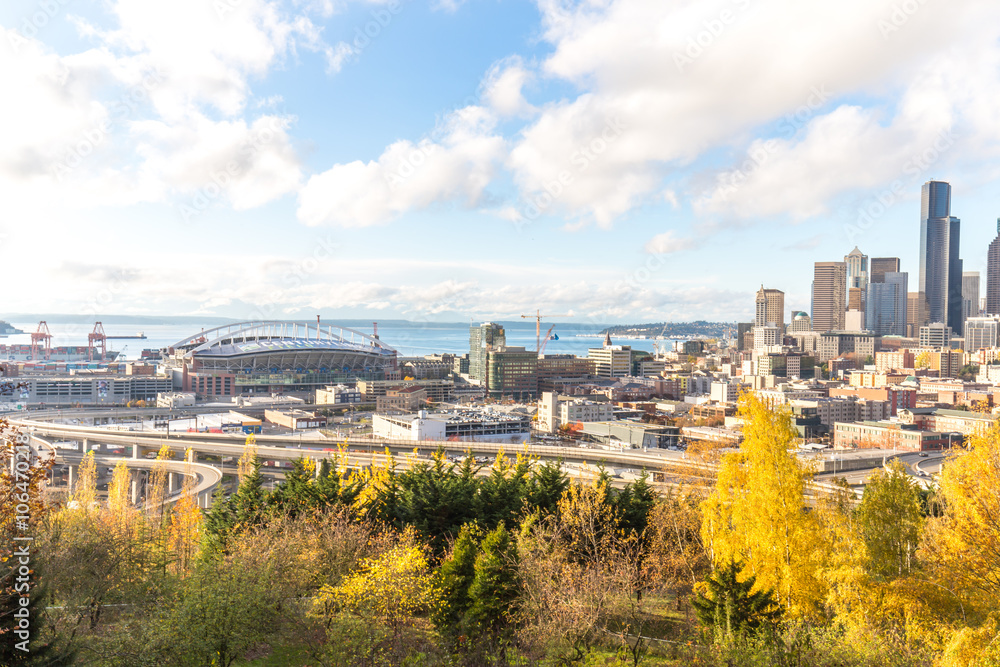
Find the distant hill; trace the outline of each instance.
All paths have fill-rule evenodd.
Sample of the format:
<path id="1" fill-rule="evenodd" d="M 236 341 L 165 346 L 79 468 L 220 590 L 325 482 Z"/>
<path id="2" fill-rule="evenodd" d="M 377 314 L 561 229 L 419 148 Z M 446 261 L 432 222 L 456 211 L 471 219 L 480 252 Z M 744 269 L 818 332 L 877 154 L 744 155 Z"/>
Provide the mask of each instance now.
<path id="1" fill-rule="evenodd" d="M 663 322 L 643 324 L 634 324 L 610 326 L 601 331 L 602 335 L 607 333 L 613 336 L 621 336 L 633 338 L 656 338 L 695 337 L 718 338 L 724 337 L 728 330 L 735 330 L 736 322 L 717 322 L 695 321 L 693 322 Z"/>

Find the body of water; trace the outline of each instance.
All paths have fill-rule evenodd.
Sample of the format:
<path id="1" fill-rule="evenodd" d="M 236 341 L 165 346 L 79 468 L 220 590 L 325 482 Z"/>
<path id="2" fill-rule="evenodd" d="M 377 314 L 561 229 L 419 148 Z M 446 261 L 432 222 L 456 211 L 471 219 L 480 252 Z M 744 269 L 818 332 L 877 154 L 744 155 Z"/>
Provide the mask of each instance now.
<path id="1" fill-rule="evenodd" d="M 381 340 L 398 351 L 401 356 L 420 356 L 436 353 L 463 354 L 469 352 L 469 323 L 402 322 L 395 320 L 379 324 L 379 336 Z M 118 324 L 105 326 L 106 335 L 134 335 L 141 330 L 147 339 L 108 340 L 109 349 L 123 351 L 125 359 L 137 359 L 144 348 L 160 348 L 172 345 L 187 337 L 216 327 L 218 325 L 150 324 L 136 325 Z M 559 340 L 550 340 L 545 350 L 546 354 L 573 354 L 586 357 L 588 347 L 600 347 L 602 340 L 595 336 L 608 325 L 567 323 L 556 324 L 553 331 Z M 53 336 L 52 346 L 87 346 L 87 333 L 92 332 L 93 324 L 53 323 L 48 326 Z M 536 338 L 534 321 L 499 322 L 505 327 L 507 345 L 522 346 L 530 350 L 535 349 Z M 0 344 L 30 344 L 29 332 L 37 330 L 37 322 L 11 322 L 12 325 L 26 333 L 0 339 Z M 614 344 L 630 345 L 635 349 L 653 352 L 653 340 L 613 339 Z M 334 323 L 372 335 L 372 323 L 354 320 L 342 320 Z M 542 336 L 551 324 L 543 322 Z"/>

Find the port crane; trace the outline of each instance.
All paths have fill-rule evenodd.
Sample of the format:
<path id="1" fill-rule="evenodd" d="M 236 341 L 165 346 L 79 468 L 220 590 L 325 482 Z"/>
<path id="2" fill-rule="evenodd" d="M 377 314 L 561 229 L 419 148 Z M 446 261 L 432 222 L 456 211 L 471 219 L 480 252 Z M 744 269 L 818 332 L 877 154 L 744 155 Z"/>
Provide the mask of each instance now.
<path id="1" fill-rule="evenodd" d="M 46 321 L 40 321 L 36 332 L 31 333 L 31 359 L 38 361 L 38 344 L 43 343 L 44 360 L 48 360 L 51 355 L 51 344 L 52 336 L 50 332 Z"/>
<path id="2" fill-rule="evenodd" d="M 519 317 L 523 319 L 536 319 L 536 349 L 540 355 L 542 351 L 541 344 L 541 334 L 540 330 L 541 320 L 543 317 L 547 318 L 556 317 L 572 317 L 572 314 L 557 314 L 553 315 L 551 314 L 543 316 L 540 314 L 540 310 L 536 310 L 536 314 L 533 315 L 529 314 L 527 315 L 523 314 Z"/>
<path id="3" fill-rule="evenodd" d="M 94 361 L 95 352 L 100 349 L 100 361 L 106 360 L 107 352 L 106 343 L 107 339 L 102 322 L 99 321 L 95 323 L 93 331 L 88 336 L 88 361 Z"/>

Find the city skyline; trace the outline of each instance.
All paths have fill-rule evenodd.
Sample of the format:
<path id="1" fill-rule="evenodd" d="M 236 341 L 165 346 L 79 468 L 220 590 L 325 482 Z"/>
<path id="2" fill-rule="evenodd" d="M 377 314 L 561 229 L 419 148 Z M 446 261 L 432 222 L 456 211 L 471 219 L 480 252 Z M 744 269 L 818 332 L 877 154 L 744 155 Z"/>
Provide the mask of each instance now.
<path id="1" fill-rule="evenodd" d="M 869 257 L 897 256 L 915 286 L 918 255 L 915 227 L 922 182 L 950 181 L 962 229 L 963 269 L 986 275 L 986 253 L 1000 201 L 995 115 L 982 107 L 1000 92 L 996 70 L 979 64 L 1000 61 L 1000 9 L 984 2 L 949 8 L 921 4 L 915 13 L 896 16 L 891 1 L 815 8 L 771 0 L 683 6 L 616 0 L 600 6 L 455 2 L 184 2 L 156 9 L 133 0 L 114 0 L 103 6 L 12 1 L 0 8 L 0 80 L 18 104 L 5 109 L 0 189 L 7 205 L 0 232 L 5 261 L 10 276 L 31 276 L 31 290 L 7 290 L 2 311 L 153 315 L 379 318 L 443 321 L 507 319 L 532 311 L 571 314 L 567 322 L 750 321 L 759 284 L 785 291 L 785 309 L 810 312 L 812 263 L 838 259 L 857 246 Z M 852 58 L 829 59 L 830 49 L 852 41 Z M 762 65 L 795 53 L 795 69 Z"/>

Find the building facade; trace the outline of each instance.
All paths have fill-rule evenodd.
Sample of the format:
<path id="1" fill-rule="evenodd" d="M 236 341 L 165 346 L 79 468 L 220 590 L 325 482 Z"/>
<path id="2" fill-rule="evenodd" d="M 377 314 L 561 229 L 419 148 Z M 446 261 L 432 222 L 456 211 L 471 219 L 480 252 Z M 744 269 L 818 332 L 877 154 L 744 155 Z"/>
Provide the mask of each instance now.
<path id="1" fill-rule="evenodd" d="M 503 348 L 506 344 L 504 327 L 491 321 L 480 325 L 470 327 L 469 378 L 482 384 L 486 384 L 487 362 L 487 356 L 490 351 Z"/>
<path id="2" fill-rule="evenodd" d="M 812 289 L 812 326 L 814 331 L 823 332 L 834 330 L 843 330 L 845 321 L 844 317 L 846 302 L 847 278 L 847 265 L 843 262 L 816 262 L 814 266 L 814 277 Z"/>

